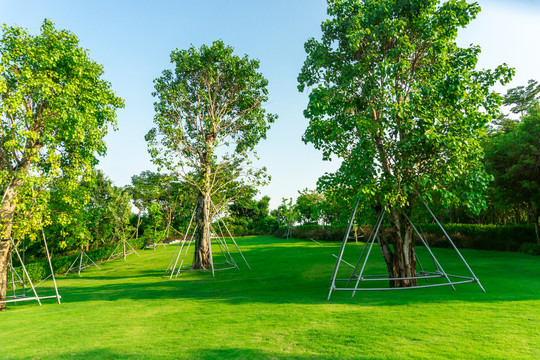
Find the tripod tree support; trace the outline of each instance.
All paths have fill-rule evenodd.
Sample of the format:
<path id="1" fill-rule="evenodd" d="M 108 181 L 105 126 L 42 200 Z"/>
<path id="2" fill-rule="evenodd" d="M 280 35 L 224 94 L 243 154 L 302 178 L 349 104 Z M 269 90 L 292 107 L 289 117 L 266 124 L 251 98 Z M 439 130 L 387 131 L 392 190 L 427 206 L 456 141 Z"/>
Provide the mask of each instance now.
<path id="1" fill-rule="evenodd" d="M 81 271 L 89 267 L 94 266 L 100 269 L 98 265 L 83 251 L 81 251 L 69 268 L 66 272 L 65 275 L 72 271 L 76 271 L 78 272 L 78 276 L 81 277 Z"/>
<path id="2" fill-rule="evenodd" d="M 124 239 L 123 238 L 121 242 L 119 242 L 107 260 L 108 261 L 112 259 L 112 258 L 121 257 L 126 261 L 127 256 L 131 254 L 136 254 L 139 258 L 140 256 L 138 253 L 132 246 L 129 242 L 129 240 Z M 135 234 L 134 232 L 130 238 L 131 240 Z M 121 251 L 118 251 L 119 247 L 121 247 Z M 131 249 L 127 249 L 128 246 Z"/>
<path id="3" fill-rule="evenodd" d="M 219 271 L 231 269 L 236 269 L 240 270 L 234 258 L 230 252 L 225 233 L 228 235 L 247 267 L 251 269 L 247 261 L 231 233 L 223 220 L 218 217 L 214 223 L 210 225 L 211 235 L 208 239 L 208 246 L 210 253 L 210 260 L 209 265 L 213 277 L 215 277 L 215 271 Z M 177 247 L 173 255 L 165 272 L 164 276 L 169 276 L 169 279 L 176 278 L 181 272 L 192 271 L 204 271 L 209 269 L 194 269 L 192 264 L 188 264 L 184 265 L 185 260 L 189 251 L 191 243 L 194 241 L 194 235 L 197 230 L 197 225 L 193 225 L 193 230 L 190 232 L 197 209 L 195 208 L 183 238 Z M 214 263 L 214 256 L 212 252 L 212 239 L 217 245 L 225 261 Z M 217 215 L 218 210 L 212 201 L 211 205 Z"/>
<path id="4" fill-rule="evenodd" d="M 375 225 L 364 246 L 360 256 L 355 266 L 344 260 L 343 257 L 359 204 L 360 199 L 358 199 L 351 216 L 347 230 L 345 235 L 338 256 L 334 255 L 337 259 L 330 282 L 330 288 L 327 300 L 330 300 L 331 296 L 334 291 L 351 291 L 353 297 L 359 291 L 398 290 L 423 288 L 445 286 L 450 286 L 455 290 L 455 285 L 467 283 L 477 283 L 481 290 L 485 293 L 485 290 L 467 262 L 457 247 L 436 217 L 426 203 L 422 200 L 423 204 L 441 229 L 450 244 L 466 267 L 470 275 L 458 275 L 447 273 L 439 262 L 422 233 L 418 229 L 409 217 L 404 212 L 403 214 L 426 249 L 430 256 L 434 266 L 434 270 L 426 271 L 418 259 L 417 263 L 420 269 L 414 277 L 392 277 L 386 274 L 365 274 L 369 258 L 375 241 L 378 241 L 378 236 L 382 229 L 382 225 L 385 215 L 385 210 L 383 209 L 377 218 Z M 361 282 L 369 284 L 373 282 L 401 280 L 409 280 L 407 279 L 425 280 L 426 284 L 407 287 L 380 287 L 360 286 Z M 338 273 L 342 263 L 353 269 L 348 278 L 339 278 Z M 429 279 L 444 279 L 446 282 L 434 283 L 429 283 Z"/>
<path id="5" fill-rule="evenodd" d="M 25 264 L 15 243 L 12 238 L 9 238 L 18 260 L 20 263 L 23 274 L 22 278 L 13 265 L 13 260 L 10 255 L 8 266 L 8 273 L 9 271 L 8 279 L 11 278 L 12 295 L 6 296 L 6 300 L 0 302 L 1 303 L 13 303 L 36 300 L 41 307 L 42 303 L 41 300 L 55 298 L 60 305 L 61 301 L 61 297 L 59 293 L 48 247 L 45 235 L 42 227 L 41 230 L 42 236 L 47 259 L 51 273 L 45 279 L 41 280 L 38 284 L 34 285 L 28 272 Z M 55 295 L 43 296 L 38 294 L 37 288 L 41 283 L 50 278 L 52 278 L 53 284 L 55 291 Z M 26 283 L 27 281 L 33 295 L 26 295 Z M 17 295 L 17 285 L 20 284 L 22 289 L 22 293 Z"/>

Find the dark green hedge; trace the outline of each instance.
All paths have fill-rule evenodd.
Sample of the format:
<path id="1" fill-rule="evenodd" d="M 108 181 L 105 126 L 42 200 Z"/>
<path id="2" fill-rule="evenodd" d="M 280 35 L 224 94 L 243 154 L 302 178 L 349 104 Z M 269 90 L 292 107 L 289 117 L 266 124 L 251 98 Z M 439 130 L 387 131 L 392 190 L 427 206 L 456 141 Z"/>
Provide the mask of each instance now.
<path id="1" fill-rule="evenodd" d="M 512 251 L 519 251 L 524 244 L 535 243 L 535 233 L 533 225 L 486 225 L 464 224 L 445 224 L 445 229 L 458 248 L 465 248 L 483 250 Z M 311 239 L 319 241 L 342 241 L 346 230 L 345 228 L 333 228 L 328 226 L 312 225 L 295 226 L 292 230 L 292 237 L 302 239 Z M 416 227 L 423 231 L 430 246 L 439 247 L 449 247 L 451 246 L 437 224 L 423 224 Z M 282 237 L 286 230 L 286 227 L 280 227 L 274 234 L 275 236 Z M 363 231 L 359 230 L 359 234 L 366 234 L 368 237 L 371 230 L 369 227 L 362 227 Z"/>

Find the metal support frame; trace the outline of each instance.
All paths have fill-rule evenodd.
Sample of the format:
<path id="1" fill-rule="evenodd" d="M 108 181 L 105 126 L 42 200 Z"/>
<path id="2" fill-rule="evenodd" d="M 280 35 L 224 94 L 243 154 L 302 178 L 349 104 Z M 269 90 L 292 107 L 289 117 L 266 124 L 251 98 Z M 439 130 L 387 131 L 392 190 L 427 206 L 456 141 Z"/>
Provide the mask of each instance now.
<path id="1" fill-rule="evenodd" d="M 289 223 L 285 232 L 282 237 L 283 239 L 287 239 L 291 236 L 292 232 L 292 225 L 290 224 Z"/>
<path id="2" fill-rule="evenodd" d="M 81 271 L 89 267 L 95 266 L 99 269 L 100 269 L 98 265 L 88 256 L 86 252 L 82 251 L 81 251 L 71 265 L 64 275 L 67 275 L 69 272 L 76 271 L 78 272 L 78 276 L 81 277 Z M 85 256 L 86 258 L 88 260 L 85 260 Z"/>
<path id="3" fill-rule="evenodd" d="M 22 278 L 13 265 L 12 252 L 8 261 L 8 281 L 11 276 L 11 282 L 7 282 L 12 286 L 12 295 L 7 295 L 5 300 L 0 302 L 1 303 L 13 303 L 36 300 L 41 307 L 42 303 L 41 300 L 48 299 L 56 299 L 59 305 L 61 302 L 61 296 L 59 293 L 47 243 L 43 228 L 41 228 L 42 237 L 51 274 L 36 284 L 33 283 L 29 275 L 22 257 L 15 243 L 11 237 L 9 239 L 20 263 L 23 274 Z M 55 295 L 45 296 L 39 295 L 36 289 L 39 285 L 49 278 L 52 278 L 55 291 Z M 27 295 L 26 292 L 27 288 L 26 283 L 27 281 L 33 295 Z M 22 290 L 22 294 L 17 294 L 17 286 L 20 284 Z"/>
<path id="4" fill-rule="evenodd" d="M 215 222 L 210 224 L 210 236 L 208 240 L 208 245 L 210 253 L 210 269 L 214 278 L 215 272 L 232 269 L 236 269 L 240 270 L 239 266 L 230 252 L 225 234 L 227 234 L 237 250 L 246 266 L 251 269 L 247 261 L 231 233 L 223 220 L 218 217 Z M 206 271 L 209 269 L 192 269 L 192 264 L 184 264 L 187 255 L 191 244 L 194 240 L 194 234 L 196 233 L 198 226 L 193 226 L 192 232 L 191 230 L 197 208 L 195 207 L 183 238 L 180 242 L 175 250 L 164 275 L 172 279 L 173 277 L 177 278 L 181 272 L 192 271 Z M 214 264 L 212 249 L 212 239 L 216 243 L 225 261 Z M 210 199 L 210 204 L 217 216 L 218 211 L 214 203 Z"/>
<path id="5" fill-rule="evenodd" d="M 443 232 L 450 243 L 472 276 L 466 276 L 451 274 L 447 273 L 435 256 L 425 238 L 412 221 L 404 212 L 403 214 L 411 225 L 414 231 L 428 252 L 433 262 L 435 269 L 434 271 L 426 271 L 422 265 L 416 254 L 417 263 L 421 270 L 414 277 L 394 278 L 390 277 L 386 274 L 368 275 L 364 274 L 369 256 L 378 234 L 381 230 L 383 221 L 385 214 L 384 208 L 378 216 L 374 227 L 368 239 L 365 243 L 362 252 L 355 266 L 343 259 L 344 254 L 347 242 L 350 238 L 350 233 L 359 204 L 360 199 L 358 199 L 351 216 L 347 230 L 338 255 L 333 255 L 337 260 L 332 275 L 330 283 L 330 289 L 327 300 L 330 300 L 333 291 L 352 291 L 352 297 L 359 291 L 394 290 L 402 290 L 446 286 L 451 286 L 453 290 L 456 290 L 454 285 L 468 283 L 477 283 L 481 290 L 485 293 L 485 290 L 465 259 L 426 203 L 422 200 L 424 205 Z M 427 284 L 408 287 L 398 287 L 394 288 L 386 287 L 361 287 L 360 282 L 386 281 L 399 280 L 409 280 L 411 279 L 424 279 Z M 338 273 L 341 263 L 353 268 L 350 277 L 342 279 L 338 278 Z M 445 279 L 446 282 L 440 283 L 428 283 L 429 279 L 438 279 Z M 338 287 L 337 283 L 344 284 Z"/>
<path id="6" fill-rule="evenodd" d="M 126 261 L 126 258 L 128 255 L 135 254 L 139 257 L 141 256 L 138 253 L 126 239 L 124 239 L 120 242 L 119 242 L 109 257 L 106 261 L 108 261 L 112 259 L 112 258 L 121 257 Z M 131 249 L 126 251 L 126 244 L 130 248 Z M 120 246 L 122 246 L 121 251 L 117 252 L 117 251 Z"/>

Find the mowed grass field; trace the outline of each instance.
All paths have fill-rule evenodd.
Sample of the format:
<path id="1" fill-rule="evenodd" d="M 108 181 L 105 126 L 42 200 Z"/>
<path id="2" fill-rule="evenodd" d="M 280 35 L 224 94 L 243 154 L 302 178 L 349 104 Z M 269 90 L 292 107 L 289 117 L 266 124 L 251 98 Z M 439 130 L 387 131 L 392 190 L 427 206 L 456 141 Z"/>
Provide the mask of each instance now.
<path id="1" fill-rule="evenodd" d="M 374 359 L 540 359 L 540 258 L 522 254 L 466 250 L 462 252 L 488 292 L 482 293 L 476 284 L 457 285 L 457 292 L 448 287 L 394 291 L 360 292 L 352 299 L 350 292 L 337 292 L 327 301 L 329 282 L 340 243 L 324 243 L 322 247 L 312 242 L 292 239 L 284 240 L 269 236 L 239 238 L 238 242 L 253 270 L 240 263 L 241 270 L 218 271 L 214 279 L 209 272 L 184 272 L 174 281 L 162 276 L 176 245 L 140 251 L 141 258 L 130 254 L 126 263 L 119 259 L 85 270 L 81 279 L 75 275 L 59 276 L 58 283 L 62 297 L 61 306 L 48 299 L 41 308 L 34 302 L 9 306 L 7 311 L 0 314 L 0 359 Z M 451 249 L 433 249 L 436 255 L 447 272 L 468 275 Z M 367 268 L 371 273 L 385 271 L 379 251 L 375 248 Z M 353 243 L 348 245 L 345 260 L 355 262 L 362 248 Z M 52 293 L 51 282 L 40 285 L 41 294 Z M 425 249 L 418 248 L 424 267 L 429 268 Z M 238 253 L 232 253 L 239 262 Z"/>

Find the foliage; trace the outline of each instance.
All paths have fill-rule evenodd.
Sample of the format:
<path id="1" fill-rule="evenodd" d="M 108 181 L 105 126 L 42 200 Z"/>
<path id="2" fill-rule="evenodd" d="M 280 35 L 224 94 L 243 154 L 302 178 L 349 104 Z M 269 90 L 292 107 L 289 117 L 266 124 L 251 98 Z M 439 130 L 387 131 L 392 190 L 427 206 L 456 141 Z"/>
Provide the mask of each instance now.
<path id="1" fill-rule="evenodd" d="M 321 42 L 310 38 L 305 46 L 308 57 L 298 78 L 300 91 L 312 86 L 305 115 L 311 121 L 302 139 L 323 151 L 324 160 L 334 155 L 344 160 L 339 170 L 320 179 L 320 184 L 327 187 L 343 184 L 353 187 L 366 197 L 375 198 L 379 204 L 400 208 L 409 205 L 416 197 L 416 190 L 428 197 L 439 193 L 444 204 L 464 204 L 477 211 L 484 206 L 481 194 L 489 179 L 482 167 L 481 158 L 482 152 L 478 139 L 484 133 L 484 125 L 498 116 L 501 97 L 489 88 L 499 80 L 504 83 L 510 79 L 513 71 L 503 65 L 492 71 L 475 69 L 480 49 L 475 46 L 460 49 L 455 42 L 458 29 L 466 26 L 480 10 L 477 4 L 468 4 L 464 1 L 448 1 L 439 6 L 436 0 L 397 1 L 391 0 L 342 0 L 329 2 L 327 11 L 331 18 L 322 24 L 323 35 Z M 373 180 L 364 181 L 367 176 Z"/>
<path id="2" fill-rule="evenodd" d="M 132 176 L 132 184 L 125 189 L 132 194 L 134 204 L 139 210 L 139 216 L 143 215 L 141 225 L 139 232 L 144 233 L 146 229 L 151 229 L 154 235 L 161 231 L 166 238 L 170 233 L 171 229 L 179 231 L 187 226 L 193 210 L 194 204 L 194 197 L 192 193 L 192 187 L 185 182 L 175 181 L 176 177 L 172 175 L 156 173 L 151 171 L 143 171 L 141 174 Z"/>
<path id="3" fill-rule="evenodd" d="M 323 208 L 324 198 L 322 194 L 315 190 L 310 190 L 306 188 L 305 190 L 299 191 L 299 195 L 296 200 L 295 209 L 298 211 L 300 219 L 304 224 L 310 223 L 317 224 L 322 219 L 323 215 Z"/>
<path id="4" fill-rule="evenodd" d="M 444 228 L 458 248 L 482 250 L 511 251 L 520 251 L 524 247 L 528 249 L 530 244 L 534 245 L 535 231 L 533 225 L 488 225 L 466 224 L 445 224 Z M 292 237 L 300 239 L 308 239 L 320 241 L 343 241 L 346 231 L 346 227 L 340 227 L 308 224 L 296 226 L 292 229 Z M 418 223 L 416 228 L 421 229 L 431 247 L 446 248 L 450 248 L 451 244 L 447 240 L 444 234 L 441 230 L 438 225 L 432 223 L 424 224 Z M 358 231 L 359 241 L 365 241 L 373 229 L 371 225 L 363 225 L 358 227 Z M 285 233 L 286 228 L 281 227 L 273 234 L 279 238 Z M 385 225 L 385 232 L 390 232 L 388 225 Z"/>
<path id="5" fill-rule="evenodd" d="M 254 179 L 260 178 L 261 172 L 248 169 L 244 164 L 249 164 L 248 157 L 258 142 L 266 137 L 266 131 L 277 116 L 266 113 L 262 106 L 267 100 L 267 81 L 258 71 L 259 61 L 233 55 L 233 48 L 225 45 L 222 41 L 216 41 L 210 46 L 203 45 L 199 50 L 192 46 L 187 50 L 176 50 L 171 53 L 171 61 L 175 66 L 175 70 L 165 70 L 160 78 L 155 80 L 155 90 L 153 94 L 158 100 L 155 104 L 156 115 L 154 121 L 157 126 L 146 135 L 150 154 L 155 164 L 172 171 L 203 193 L 209 192 L 213 195 L 233 180 L 237 179 L 242 175 L 250 176 Z M 222 147 L 219 153 L 215 150 Z M 227 177 L 225 173 L 232 175 Z"/>
<path id="6" fill-rule="evenodd" d="M 530 243 L 523 243 L 521 247 L 520 248 L 520 252 L 531 255 L 540 255 L 540 247 L 538 244 Z"/>
<path id="7" fill-rule="evenodd" d="M 504 97 L 504 105 L 512 105 L 511 112 L 516 114 L 520 114 L 523 118 L 529 109 L 537 105 L 540 98 L 539 94 L 540 92 L 540 86 L 536 80 L 530 79 L 528 83 L 527 87 L 521 86 L 516 87 L 508 90 L 506 95 Z"/>
<path id="8" fill-rule="evenodd" d="M 310 121 L 303 137 L 304 142 L 310 142 L 323 153 L 323 158 L 329 160 L 333 155 L 343 160 L 337 173 L 324 175 L 318 182 L 322 188 L 340 187 L 351 188 L 367 203 L 388 211 L 393 230 L 388 237 L 383 233 L 378 240 L 391 278 L 405 279 L 391 282 L 392 286 L 416 286 L 413 229 L 406 219 L 419 194 L 430 200 L 436 195 L 445 206 L 462 204 L 477 213 L 485 207 L 484 191 L 490 178 L 483 166 L 480 139 L 485 133 L 485 125 L 498 117 L 502 97 L 489 89 L 496 83 L 509 81 L 514 71 L 503 65 L 493 70 L 475 70 L 480 51 L 479 47 L 459 48 L 456 43 L 458 31 L 474 19 L 480 9 L 477 3 L 469 4 L 464 0 L 447 1 L 441 4 L 439 0 L 339 0 L 327 2 L 329 19 L 322 24 L 322 40 L 309 39 L 305 45 L 307 57 L 298 79 L 300 92 L 310 88 L 309 103 L 303 115 Z"/>
<path id="9" fill-rule="evenodd" d="M 485 146 L 486 156 L 486 165 L 495 178 L 494 200 L 499 200 L 498 202 L 523 208 L 535 224 L 538 244 L 540 246 L 540 226 L 539 222 L 540 212 L 540 102 L 533 96 L 540 91 L 540 87 L 536 86 L 537 90 L 528 95 L 516 96 L 520 91 L 524 91 L 522 87 L 510 89 L 507 94 L 507 99 L 519 98 L 512 100 L 522 115 L 521 121 L 513 121 L 506 118 L 499 130 L 494 132 Z M 528 93 L 530 87 L 537 83 L 531 80 L 527 89 Z M 528 98 L 521 102 L 520 98 Z"/>
<path id="10" fill-rule="evenodd" d="M 243 197 L 238 197 L 233 203 L 229 205 L 228 210 L 229 215 L 227 221 L 237 232 L 244 228 L 242 234 L 271 234 L 278 228 L 278 220 L 275 218 L 270 216 L 269 207 L 270 197 L 264 196 L 259 200 L 253 199 L 257 191 L 251 186 L 248 191 L 246 191 Z"/>
<path id="11" fill-rule="evenodd" d="M 272 211 L 272 216 L 278 220 L 278 224 L 281 226 L 283 225 L 290 226 L 294 225 L 299 219 L 299 215 L 298 212 L 293 204 L 292 198 L 287 199 L 282 197 L 282 202 L 276 210 Z"/>
<path id="12" fill-rule="evenodd" d="M 2 198 L 0 217 L 0 301 L 5 298 L 8 256 L 11 252 L 11 243 L 7 240 L 14 235 L 20 240 L 24 237 L 35 239 L 36 230 L 50 222 L 47 211 L 47 189 L 54 179 L 61 176 L 64 181 L 76 181 L 97 163 L 97 156 L 106 154 L 104 138 L 110 126 L 115 126 L 116 109 L 123 106 L 123 101 L 114 94 L 109 83 L 101 78 L 103 71 L 102 66 L 90 59 L 87 51 L 80 47 L 77 37 L 69 31 L 56 29 L 51 21 L 45 20 L 41 28 L 41 33 L 36 36 L 30 35 L 25 29 L 4 26 L 0 46 L 0 157 L 0 182 Z M 5 308 L 5 304 L 0 304 L 0 312 Z"/>
<path id="13" fill-rule="evenodd" d="M 17 203 L 17 211 L 21 213 L 30 206 L 28 199 L 33 189 L 42 188 L 50 183 L 52 179 L 61 175 L 66 179 L 77 179 L 77 175 L 86 173 L 97 161 L 96 155 L 105 155 L 106 148 L 103 138 L 111 126 L 115 126 L 116 109 L 123 106 L 123 100 L 115 96 L 108 82 L 102 79 L 103 67 L 89 58 L 88 51 L 80 47 L 77 37 L 67 30 L 56 30 L 51 20 L 44 20 L 40 34 L 35 37 L 22 28 L 4 26 L 0 47 L 1 60 L 0 71 L 0 102 L 2 147 L 0 151 L 0 180 L 4 189 L 3 217 L 2 226 L 9 222 L 9 204 Z M 14 224 L 18 236 L 30 235 L 38 226 L 39 220 L 47 221 L 47 217 L 43 218 L 46 207 L 33 206 L 34 223 L 22 222 Z"/>

